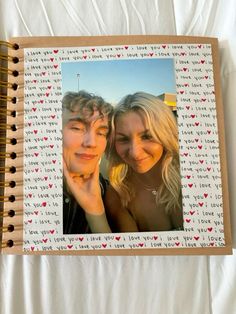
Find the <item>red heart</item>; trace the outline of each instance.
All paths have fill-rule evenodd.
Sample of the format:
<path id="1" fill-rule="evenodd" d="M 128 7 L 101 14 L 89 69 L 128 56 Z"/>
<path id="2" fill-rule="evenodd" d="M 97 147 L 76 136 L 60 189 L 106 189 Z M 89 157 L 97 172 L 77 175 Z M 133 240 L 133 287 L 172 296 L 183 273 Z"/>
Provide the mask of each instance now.
<path id="1" fill-rule="evenodd" d="M 27 221 L 30 223 L 32 223 L 32 219 L 31 219 Z"/>
<path id="2" fill-rule="evenodd" d="M 52 234 L 54 234 L 55 230 L 50 230 L 48 231 Z"/>
<path id="3" fill-rule="evenodd" d="M 85 55 L 82 57 L 85 59 L 88 57 Z"/>
<path id="4" fill-rule="evenodd" d="M 40 100 L 39 103 L 43 104 L 44 102 L 44 100 Z"/>
<path id="5" fill-rule="evenodd" d="M 153 53 L 149 53 L 149 54 L 152 58 L 153 54 Z"/>
<path id="6" fill-rule="evenodd" d="M 208 79 L 208 76 L 205 76 L 205 79 Z"/>
<path id="7" fill-rule="evenodd" d="M 190 108 L 190 106 L 186 106 L 186 109 L 189 110 Z"/>
<path id="8" fill-rule="evenodd" d="M 42 72 L 42 75 L 45 76 L 46 74 L 46 72 Z"/>
<path id="9" fill-rule="evenodd" d="M 139 243 L 139 245 L 138 243 L 139 247 L 143 247 L 144 245 L 144 243 Z"/>
<path id="10" fill-rule="evenodd" d="M 115 238 L 118 242 L 121 238 L 120 236 L 116 236 Z"/>
<path id="11" fill-rule="evenodd" d="M 194 236 L 194 238 L 196 241 L 199 240 L 199 236 Z"/>
<path id="12" fill-rule="evenodd" d="M 188 184 L 189 187 L 192 188 L 193 184 Z"/>
<path id="13" fill-rule="evenodd" d="M 49 184 L 49 188 L 52 188 L 53 184 Z"/>
<path id="14" fill-rule="evenodd" d="M 195 122 L 195 125 L 198 126 L 199 126 L 199 122 Z"/>
<path id="15" fill-rule="evenodd" d="M 29 197 L 32 198 L 32 194 L 28 194 Z"/>
<path id="16" fill-rule="evenodd" d="M 39 170 L 39 168 L 37 168 L 36 167 L 35 172 L 38 172 Z"/>
<path id="17" fill-rule="evenodd" d="M 186 176 L 188 180 L 189 179 L 192 177 L 189 175 Z"/>
<path id="18" fill-rule="evenodd" d="M 34 214 L 37 215 L 38 215 L 39 211 L 34 211 Z"/>
<path id="19" fill-rule="evenodd" d="M 213 246 L 214 246 L 214 243 L 212 242 L 208 245 Z"/>
<path id="20" fill-rule="evenodd" d="M 107 244 L 102 244 L 102 247 L 105 248 L 107 247 Z"/>
<path id="21" fill-rule="evenodd" d="M 205 60 L 200 60 L 200 63 L 203 64 L 205 63 Z"/>
<path id="22" fill-rule="evenodd" d="M 190 215 L 193 215 L 195 212 L 196 211 L 190 211 Z"/>
<path id="23" fill-rule="evenodd" d="M 166 46 L 167 45 L 162 45 L 162 49 L 163 47 L 165 50 Z"/>
<path id="24" fill-rule="evenodd" d="M 46 182 L 48 179 L 48 177 L 46 176 L 44 178 Z"/>
<path id="25" fill-rule="evenodd" d="M 38 132 L 38 130 L 34 130 L 34 134 L 37 134 Z"/>
<path id="26" fill-rule="evenodd" d="M 73 246 L 74 245 L 67 245 L 68 249 L 71 249 Z"/>
<path id="27" fill-rule="evenodd" d="M 204 160 L 199 160 L 199 161 L 201 164 L 204 163 Z"/>
<path id="28" fill-rule="evenodd" d="M 54 53 L 57 54 L 59 50 L 53 50 Z"/>
<path id="29" fill-rule="evenodd" d="M 202 98 L 201 101 L 204 102 L 206 101 L 206 98 Z"/>
<path id="30" fill-rule="evenodd" d="M 153 239 L 156 240 L 158 239 L 158 236 L 153 236 Z"/>
<path id="31" fill-rule="evenodd" d="M 183 70 L 185 73 L 188 69 L 187 68 L 183 68 Z"/>
<path id="32" fill-rule="evenodd" d="M 186 219 L 186 222 L 189 223 L 191 222 L 191 219 Z"/>
<path id="33" fill-rule="evenodd" d="M 37 157 L 39 154 L 40 153 L 35 153 L 33 154 Z"/>
<path id="34" fill-rule="evenodd" d="M 128 48 L 128 46 L 125 46 L 126 51 Z"/>
<path id="35" fill-rule="evenodd" d="M 53 62 L 54 60 L 54 58 L 50 58 L 50 61 Z"/>
<path id="36" fill-rule="evenodd" d="M 182 90 L 181 89 L 180 94 L 183 94 L 185 92 Z"/>
<path id="37" fill-rule="evenodd" d="M 44 207 L 46 207 L 47 203 L 48 202 L 43 202 L 42 205 Z"/>
<path id="38" fill-rule="evenodd" d="M 54 68 L 57 69 L 58 67 L 58 65 L 54 65 Z"/>
<path id="39" fill-rule="evenodd" d="M 56 116 L 57 115 L 51 115 L 51 117 L 53 120 Z"/>
<path id="40" fill-rule="evenodd" d="M 210 232 L 214 229 L 211 227 L 209 227 L 208 230 Z"/>
<path id="41" fill-rule="evenodd" d="M 204 197 L 207 198 L 208 194 L 206 193 L 204 193 Z"/>
<path id="42" fill-rule="evenodd" d="M 198 145 L 198 148 L 201 149 L 202 149 L 202 145 Z"/>
<path id="43" fill-rule="evenodd" d="M 43 239 L 41 240 L 45 243 L 47 243 L 48 239 Z"/>
<path id="44" fill-rule="evenodd" d="M 204 203 L 202 202 L 198 204 L 200 205 L 198 206 L 202 207 Z"/>
<path id="45" fill-rule="evenodd" d="M 48 86 L 48 89 L 51 89 L 52 87 L 53 86 Z"/>
<path id="46" fill-rule="evenodd" d="M 211 167 L 207 167 L 207 170 L 210 171 L 211 169 Z"/>
<path id="47" fill-rule="evenodd" d="M 56 162 L 56 160 L 52 160 L 53 164 L 57 163 Z"/>
<path id="48" fill-rule="evenodd" d="M 55 146 L 53 144 L 48 146 L 50 146 L 50 148 L 52 148 Z"/>
<path id="49" fill-rule="evenodd" d="M 94 52 L 95 50 L 95 48 L 90 49 Z"/>
<path id="50" fill-rule="evenodd" d="M 121 55 L 119 54 L 117 54 L 117 56 L 119 59 Z"/>
<path id="51" fill-rule="evenodd" d="M 48 140 L 48 137 L 46 137 L 42 138 L 46 141 Z"/>
<path id="52" fill-rule="evenodd" d="M 192 113 L 191 118 L 195 118 L 195 116 L 197 115 L 193 114 Z"/>
<path id="53" fill-rule="evenodd" d="M 35 112 L 37 109 L 38 108 L 33 108 L 31 109 Z"/>
<path id="54" fill-rule="evenodd" d="M 31 250 L 34 251 L 35 247 L 31 246 Z"/>
<path id="55" fill-rule="evenodd" d="M 180 242 L 175 242 L 175 245 L 178 246 L 180 245 Z"/>
<path id="56" fill-rule="evenodd" d="M 83 237 L 79 237 L 79 241 L 83 242 L 82 241 L 85 239 Z"/>
<path id="57" fill-rule="evenodd" d="M 38 80 L 33 80 L 33 83 L 36 83 L 37 81 Z"/>
<path id="58" fill-rule="evenodd" d="M 44 94 L 46 95 L 47 98 L 49 95 L 49 93 Z"/>

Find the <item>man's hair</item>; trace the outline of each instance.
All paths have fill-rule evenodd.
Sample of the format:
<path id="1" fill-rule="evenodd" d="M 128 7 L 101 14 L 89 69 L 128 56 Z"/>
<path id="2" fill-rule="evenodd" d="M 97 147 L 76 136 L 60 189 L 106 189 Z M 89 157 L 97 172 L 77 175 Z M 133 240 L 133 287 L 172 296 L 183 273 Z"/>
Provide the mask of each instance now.
<path id="1" fill-rule="evenodd" d="M 95 111 L 98 111 L 101 117 L 101 118 L 107 116 L 110 125 L 111 118 L 113 113 L 113 108 L 111 104 L 105 101 L 102 97 L 91 94 L 85 91 L 81 91 L 77 92 L 67 92 L 64 96 L 62 100 L 63 118 L 63 126 L 68 122 L 68 116 L 65 112 L 66 110 L 77 114 L 78 118 L 85 119 L 89 118 L 93 115 Z"/>

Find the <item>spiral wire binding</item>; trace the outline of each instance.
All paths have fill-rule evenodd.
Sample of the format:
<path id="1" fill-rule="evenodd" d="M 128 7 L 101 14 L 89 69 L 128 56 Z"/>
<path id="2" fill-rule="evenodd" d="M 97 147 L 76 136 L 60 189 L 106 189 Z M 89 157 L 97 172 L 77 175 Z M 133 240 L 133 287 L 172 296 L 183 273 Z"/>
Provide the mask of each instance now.
<path id="1" fill-rule="evenodd" d="M 7 101 L 16 104 L 19 100 L 15 97 L 9 97 L 7 91 L 11 89 L 11 90 L 15 91 L 19 88 L 18 84 L 9 82 L 4 80 L 0 80 L 0 188 L 1 192 L 7 187 L 14 189 L 17 185 L 22 185 L 22 181 L 17 181 L 11 180 L 10 182 L 6 182 L 4 177 L 5 173 L 16 173 L 18 169 L 14 166 L 6 167 L 5 164 L 5 160 L 9 158 L 13 160 L 17 158 L 17 154 L 14 151 L 10 152 L 6 152 L 6 145 L 9 144 L 13 145 L 13 148 L 17 143 L 17 139 L 13 138 L 6 138 L 6 130 L 17 131 L 17 128 L 15 124 L 6 124 L 7 116 L 11 117 L 16 118 L 17 114 L 17 110 L 11 110 L 7 109 Z M 18 210 L 14 210 L 14 203 L 17 199 L 23 199 L 23 196 L 16 195 L 18 196 L 16 197 L 13 192 L 10 196 L 0 195 L 0 230 L 1 234 L 4 232 L 8 232 L 10 233 L 16 230 L 21 228 L 21 226 L 15 226 L 12 224 L 5 226 L 3 224 L 3 218 L 6 217 L 12 218 L 16 215 L 22 214 L 22 211 Z M 11 75 L 16 78 L 20 74 L 19 71 L 15 70 L 8 69 L 8 67 L 2 66 L 2 63 L 11 63 L 16 64 L 20 61 L 18 57 L 14 57 L 9 55 L 5 53 L 5 50 L 9 49 L 18 50 L 20 45 L 4 41 L 0 41 L 0 49 L 2 46 L 4 51 L 0 50 L 0 60 L 1 64 L 0 69 L 0 73 L 2 73 L 2 76 Z M 22 241 L 14 241 L 11 239 L 6 240 L 8 241 L 1 242 L 0 248 L 10 248 L 17 245 L 21 245 Z M 11 202 L 13 206 L 8 212 L 3 211 L 4 203 Z"/>

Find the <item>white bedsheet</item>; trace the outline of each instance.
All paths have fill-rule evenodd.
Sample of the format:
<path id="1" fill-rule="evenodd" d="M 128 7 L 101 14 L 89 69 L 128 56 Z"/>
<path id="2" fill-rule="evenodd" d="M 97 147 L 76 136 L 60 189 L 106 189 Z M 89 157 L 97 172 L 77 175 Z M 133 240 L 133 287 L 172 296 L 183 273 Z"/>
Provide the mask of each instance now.
<path id="1" fill-rule="evenodd" d="M 236 313 L 236 250 L 233 256 L 216 256 L 128 257 L 90 257 L 68 256 L 0 256 L 0 314 L 70 313 L 147 314 L 151 313 L 172 314 L 207 314 Z M 230 201 L 234 246 L 236 246 L 236 194 L 234 190 L 236 183 L 236 125 L 235 120 L 236 84 L 236 0 L 230 0 L 117 0 L 0 0 L 0 39 L 7 39 L 13 36 L 62 35 L 70 36 L 89 35 L 147 34 L 189 35 L 218 37 L 220 42 L 221 70 L 229 177 Z"/>

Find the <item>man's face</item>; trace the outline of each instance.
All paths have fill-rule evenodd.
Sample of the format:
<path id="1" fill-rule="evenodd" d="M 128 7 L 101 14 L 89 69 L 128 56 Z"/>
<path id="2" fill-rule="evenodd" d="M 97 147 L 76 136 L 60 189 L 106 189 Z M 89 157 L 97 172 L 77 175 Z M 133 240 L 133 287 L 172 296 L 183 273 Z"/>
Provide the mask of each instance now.
<path id="1" fill-rule="evenodd" d="M 107 135 L 109 130 L 108 125 L 108 117 L 100 117 L 99 113 L 98 111 L 94 111 L 93 115 L 85 119 L 81 119 L 77 117 L 77 113 L 70 112 L 68 122 L 64 125 L 63 130 L 63 157 L 68 169 L 71 174 L 82 175 L 89 175 L 94 172 L 96 166 L 105 150 L 107 142 Z"/>

